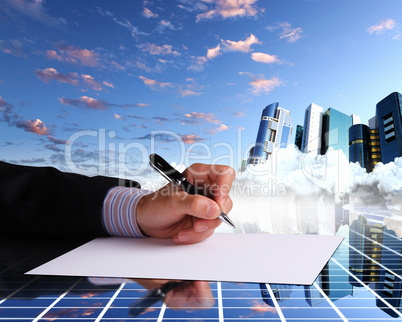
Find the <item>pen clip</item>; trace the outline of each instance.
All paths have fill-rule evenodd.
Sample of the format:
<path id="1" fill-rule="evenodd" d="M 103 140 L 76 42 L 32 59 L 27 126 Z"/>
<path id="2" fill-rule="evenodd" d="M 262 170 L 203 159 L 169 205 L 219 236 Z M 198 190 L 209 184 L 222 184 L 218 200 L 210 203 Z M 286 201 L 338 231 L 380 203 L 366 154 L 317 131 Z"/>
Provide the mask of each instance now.
<path id="1" fill-rule="evenodd" d="M 180 185 L 184 178 L 183 175 L 171 166 L 170 167 L 169 163 L 160 156 L 157 154 L 151 154 L 149 158 L 150 160 L 149 162 L 151 166 L 170 182 L 175 185 Z"/>

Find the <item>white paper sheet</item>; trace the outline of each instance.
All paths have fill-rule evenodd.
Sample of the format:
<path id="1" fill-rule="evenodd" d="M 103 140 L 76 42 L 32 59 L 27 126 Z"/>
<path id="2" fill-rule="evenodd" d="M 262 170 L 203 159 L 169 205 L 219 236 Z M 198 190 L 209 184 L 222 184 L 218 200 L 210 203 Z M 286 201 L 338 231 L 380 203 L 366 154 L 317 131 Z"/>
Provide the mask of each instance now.
<path id="1" fill-rule="evenodd" d="M 339 236 L 299 235 L 241 234 L 216 234 L 201 243 L 190 245 L 175 245 L 172 240 L 145 238 L 140 239 L 111 237 L 107 238 L 98 238 L 28 272 L 26 274 L 41 275 L 54 275 L 141 278 L 243 282 L 311 285 L 333 253 L 344 238 Z"/>

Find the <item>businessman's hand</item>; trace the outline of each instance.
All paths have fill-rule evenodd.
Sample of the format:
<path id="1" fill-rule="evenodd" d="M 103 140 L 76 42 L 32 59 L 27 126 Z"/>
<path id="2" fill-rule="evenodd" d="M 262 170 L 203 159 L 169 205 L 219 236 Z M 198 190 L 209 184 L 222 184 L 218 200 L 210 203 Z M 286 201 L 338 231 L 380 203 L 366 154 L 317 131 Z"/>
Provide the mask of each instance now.
<path id="1" fill-rule="evenodd" d="M 189 182 L 198 187 L 203 187 L 213 196 L 213 200 L 209 198 L 199 195 L 190 195 L 183 191 L 179 188 L 169 184 L 155 192 L 145 196 L 141 199 L 137 207 L 137 222 L 143 233 L 149 236 L 160 238 L 173 238 L 174 242 L 178 244 L 190 244 L 199 242 L 211 236 L 216 228 L 220 225 L 221 221 L 218 217 L 221 209 L 227 214 L 232 208 L 232 201 L 228 195 L 235 176 L 235 172 L 231 167 L 220 165 L 193 164 L 188 168 L 183 173 Z"/>

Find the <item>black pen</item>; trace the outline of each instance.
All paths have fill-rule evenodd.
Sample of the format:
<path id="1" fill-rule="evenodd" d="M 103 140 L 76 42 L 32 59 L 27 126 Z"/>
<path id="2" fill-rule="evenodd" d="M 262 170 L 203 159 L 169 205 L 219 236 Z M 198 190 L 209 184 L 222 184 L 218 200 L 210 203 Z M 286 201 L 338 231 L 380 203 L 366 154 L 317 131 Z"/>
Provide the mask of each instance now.
<path id="1" fill-rule="evenodd" d="M 150 154 L 150 165 L 164 177 L 175 186 L 179 186 L 186 192 L 193 195 L 197 194 L 204 195 L 202 189 L 198 189 L 194 186 L 179 172 L 171 166 L 170 167 L 169 163 L 160 156 L 156 154 Z M 232 221 L 229 218 L 221 209 L 219 218 L 224 222 L 234 228 L 236 228 Z"/>
<path id="2" fill-rule="evenodd" d="M 159 301 L 163 301 L 167 293 L 172 290 L 186 282 L 184 281 L 169 281 L 159 288 L 154 288 L 144 296 L 129 306 L 129 311 L 128 313 L 130 317 L 135 317 L 143 313 L 147 309 L 151 307 L 155 303 Z"/>

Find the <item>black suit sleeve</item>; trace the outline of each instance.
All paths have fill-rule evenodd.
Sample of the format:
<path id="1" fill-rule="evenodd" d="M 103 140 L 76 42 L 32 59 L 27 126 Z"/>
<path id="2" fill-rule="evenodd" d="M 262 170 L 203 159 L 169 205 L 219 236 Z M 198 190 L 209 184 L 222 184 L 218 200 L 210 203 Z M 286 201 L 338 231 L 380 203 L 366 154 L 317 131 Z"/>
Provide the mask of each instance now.
<path id="1" fill-rule="evenodd" d="M 100 176 L 88 177 L 82 175 L 62 172 L 52 167 L 37 167 L 23 166 L 0 162 L 0 231 L 1 235 L 48 236 L 57 236 L 74 237 L 83 236 L 94 237 L 107 235 L 102 223 L 102 212 L 103 202 L 108 190 L 115 186 L 122 185 L 140 188 L 139 184 L 135 182 Z"/>

